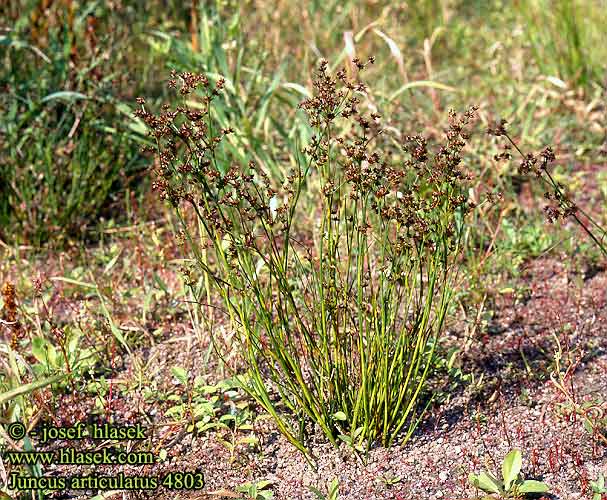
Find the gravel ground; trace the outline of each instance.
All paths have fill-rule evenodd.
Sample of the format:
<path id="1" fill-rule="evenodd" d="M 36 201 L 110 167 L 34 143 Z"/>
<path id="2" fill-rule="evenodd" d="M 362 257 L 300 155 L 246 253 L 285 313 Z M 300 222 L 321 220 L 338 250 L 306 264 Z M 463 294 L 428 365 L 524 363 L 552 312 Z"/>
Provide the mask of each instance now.
<path id="1" fill-rule="evenodd" d="M 468 474 L 485 469 L 499 474 L 501 460 L 511 448 L 523 450 L 523 472 L 526 477 L 541 479 L 550 485 L 551 498 L 560 500 L 591 498 L 588 481 L 607 473 L 607 447 L 586 432 L 580 419 L 567 418 L 557 409 L 563 399 L 549 379 L 550 363 L 556 345 L 554 335 L 574 352 L 586 351 L 571 379 L 579 400 L 602 396 L 604 412 L 607 392 L 607 341 L 604 335 L 607 323 L 607 274 L 602 270 L 567 271 L 572 265 L 556 260 L 534 261 L 522 275 L 520 284 L 527 291 L 522 297 L 513 293 L 500 295 L 495 303 L 492 318 L 460 360 L 462 370 L 474 372 L 476 382 L 460 386 L 449 400 L 435 405 L 407 445 L 373 449 L 364 464 L 344 446 L 336 450 L 319 439 L 311 447 L 318 460 L 315 468 L 264 420 L 254 426 L 261 443 L 259 449 L 251 451 L 241 445 L 232 456 L 213 434 L 196 438 L 177 427 L 159 427 L 152 444 L 168 450 L 168 461 L 153 466 L 97 469 L 97 473 L 116 474 L 160 475 L 166 471 L 203 470 L 206 482 L 204 490 L 188 493 L 155 491 L 125 494 L 122 498 L 240 498 L 233 492 L 242 483 L 268 480 L 276 500 L 316 498 L 309 486 L 325 491 L 333 479 L 339 480 L 339 499 L 469 499 L 477 497 L 467 481 Z M 175 390 L 169 367 L 176 365 L 189 366 L 195 372 L 203 369 L 200 363 L 207 346 L 197 346 L 190 336 L 161 342 L 134 355 L 151 360 L 148 371 L 158 389 Z M 161 407 L 151 407 L 134 391 L 116 394 L 115 412 L 123 412 L 123 421 L 135 421 L 144 413 L 154 424 L 163 423 Z M 125 379 L 132 367 L 128 357 L 124 362 Z M 450 342 L 459 342 L 456 328 L 450 334 Z M 77 474 L 72 466 L 61 473 Z M 60 498 L 75 498 L 65 494 Z"/>
<path id="2" fill-rule="evenodd" d="M 513 290 L 494 294 L 468 348 L 458 357 L 461 371 L 474 374 L 474 379 L 449 391 L 451 397 L 433 405 L 418 430 L 404 446 L 372 449 L 364 465 L 344 446 L 336 450 L 320 438 L 310 446 L 318 461 L 314 468 L 265 420 L 254 423 L 254 433 L 261 442 L 256 450 L 239 445 L 232 455 L 215 433 L 196 437 L 163 415 L 169 405 L 165 396 L 180 392 L 171 373 L 171 366 L 184 366 L 193 373 L 219 374 L 217 361 L 205 362 L 209 339 L 192 331 L 190 320 L 169 294 L 158 296 L 145 321 L 140 321 L 140 296 L 134 292 L 128 302 L 116 301 L 113 311 L 115 322 L 141 340 L 130 355 L 113 360 L 111 411 L 116 423 L 142 423 L 154 429 L 153 437 L 138 447 L 147 450 L 167 450 L 167 460 L 154 466 L 85 468 L 73 466 L 44 470 L 45 474 L 123 474 L 159 476 L 169 471 L 202 470 L 206 479 L 204 490 L 193 492 L 119 492 L 106 498 L 211 499 L 244 497 L 234 491 L 241 484 L 263 480 L 271 481 L 269 488 L 278 500 L 316 498 L 308 487 L 312 486 L 326 493 L 329 482 L 337 478 L 341 500 L 378 499 L 424 500 L 429 499 L 459 500 L 476 498 L 476 492 L 468 485 L 467 474 L 485 469 L 498 474 L 503 456 L 515 446 L 523 451 L 523 475 L 549 483 L 552 500 L 592 499 L 588 482 L 607 472 L 607 447 L 584 430 L 581 419 L 569 417 L 558 409 L 564 399 L 549 378 L 557 339 L 572 358 L 584 352 L 570 378 L 577 400 L 599 399 L 607 417 L 607 273 L 604 266 L 582 266 L 572 258 L 542 258 L 527 263 Z M 143 289 L 156 273 L 172 291 L 178 288 L 177 270 L 167 270 L 162 261 L 181 255 L 175 244 L 160 239 L 151 250 L 143 232 L 139 244 L 123 251 L 131 260 L 111 269 L 115 292 L 131 288 L 134 280 Z M 91 297 L 74 295 L 64 300 L 60 282 L 55 282 L 56 290 L 46 304 L 65 324 L 79 320 L 85 329 L 98 329 L 98 322 L 85 307 Z M 91 418 L 96 399 L 76 392 L 53 400 L 53 417 L 66 424 Z M 68 276 L 69 261 L 50 259 L 41 265 L 46 276 Z M 450 325 L 446 337 L 447 345 L 462 346 L 468 330 L 463 322 Z M 22 281 L 24 264 L 10 262 L 3 280 Z M 75 493 L 56 493 L 55 498 L 79 498 Z M 147 400 L 143 394 L 146 387 L 159 396 Z M 93 445 L 82 440 L 75 445 L 89 451 Z M 145 374 L 143 385 L 134 384 L 139 372 Z M 434 384 L 445 389 L 447 381 L 439 377 Z M 67 446 L 66 442 L 55 442 L 52 446 Z"/>

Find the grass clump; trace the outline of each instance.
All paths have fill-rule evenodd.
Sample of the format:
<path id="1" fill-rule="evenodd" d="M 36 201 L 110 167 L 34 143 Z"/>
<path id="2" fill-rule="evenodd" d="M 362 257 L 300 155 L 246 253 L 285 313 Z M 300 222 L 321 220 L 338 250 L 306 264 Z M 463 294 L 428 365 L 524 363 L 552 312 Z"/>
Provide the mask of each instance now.
<path id="1" fill-rule="evenodd" d="M 147 123 L 158 146 L 156 189 L 173 205 L 183 224 L 182 236 L 210 288 L 219 292 L 249 370 L 241 379 L 244 388 L 272 415 L 279 429 L 299 449 L 307 454 L 306 423 L 314 422 L 334 445 L 342 440 L 360 451 L 377 440 L 388 446 L 403 432 L 405 440 L 412 434 L 423 408 L 422 395 L 448 308 L 454 272 L 453 257 L 458 254 L 463 218 L 472 206 L 466 198 L 466 179 L 460 155 L 474 109 L 459 117 L 452 112 L 445 142 L 432 157 L 422 136 L 399 137 L 398 146 L 383 140 L 379 114 L 365 115 L 360 109 L 366 86 L 347 78 L 344 70 L 332 76 L 325 61 L 316 72 L 314 96 L 302 103 L 315 134 L 301 155 L 294 152 L 296 167 L 276 179 L 253 162 L 235 165 L 222 151 L 222 142 L 233 130 L 216 126 L 213 109 L 222 92 L 223 79 L 213 85 L 204 75 L 174 74 L 171 87 L 182 81 L 180 92 L 192 102 L 200 89 L 203 95 L 195 107 L 180 106 L 155 115 L 142 108 L 137 115 Z M 359 71 L 367 65 L 355 59 Z M 318 223 L 305 223 L 312 216 Z"/>
<path id="2" fill-rule="evenodd" d="M 125 109 L 117 96 L 112 58 L 117 49 L 104 49 L 113 45 L 113 40 L 107 40 L 91 11 L 79 12 L 57 8 L 41 21 L 43 27 L 33 23 L 25 28 L 17 21 L 15 30 L 0 34 L 0 57 L 6 70 L 0 75 L 0 85 L 4 90 L 0 98 L 0 154 L 3 159 L 0 180 L 4 188 L 0 194 L 0 238 L 7 241 L 39 245 L 51 239 L 55 242 L 70 236 L 79 236 L 101 217 L 143 163 L 139 150 L 141 137 L 130 126 L 123 126 Z"/>

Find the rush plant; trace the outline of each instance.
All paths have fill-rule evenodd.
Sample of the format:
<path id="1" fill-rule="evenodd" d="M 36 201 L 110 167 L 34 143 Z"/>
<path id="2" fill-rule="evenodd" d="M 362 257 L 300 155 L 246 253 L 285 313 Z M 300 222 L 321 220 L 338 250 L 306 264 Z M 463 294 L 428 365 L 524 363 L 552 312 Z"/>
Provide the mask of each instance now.
<path id="1" fill-rule="evenodd" d="M 538 154 L 529 153 L 525 154 L 512 138 L 506 129 L 507 120 L 502 119 L 490 125 L 487 130 L 488 134 L 498 137 L 504 137 L 507 141 L 504 152 L 497 156 L 496 159 L 511 159 L 509 150 L 512 146 L 522 159 L 518 168 L 519 175 L 528 176 L 533 175 L 547 190 L 544 194 L 544 198 L 550 202 L 544 209 L 548 222 L 552 223 L 561 220 L 572 218 L 579 227 L 584 231 L 603 254 L 607 257 L 607 245 L 605 241 L 607 237 L 607 230 L 588 213 L 578 206 L 562 184 L 556 181 L 550 170 L 556 159 L 556 156 L 551 147 L 547 147 Z"/>
<path id="2" fill-rule="evenodd" d="M 152 114 L 143 106 L 137 113 L 148 125 L 158 147 L 156 188 L 173 206 L 182 223 L 182 239 L 209 285 L 221 296 L 248 370 L 239 377 L 243 387 L 274 419 L 281 432 L 300 450 L 309 455 L 306 436 L 313 422 L 334 445 L 342 441 L 362 452 L 377 440 L 385 445 L 410 437 L 428 401 L 424 393 L 438 339 L 447 314 L 456 268 L 452 261 L 459 251 L 463 218 L 472 207 L 465 197 L 467 178 L 460 156 L 474 108 L 460 117 L 451 112 L 445 143 L 431 156 L 426 139 L 417 135 L 385 141 L 379 115 L 360 111 L 368 91 L 362 83 L 348 79 L 344 70 L 330 75 L 326 61 L 321 63 L 315 76 L 313 97 L 300 104 L 316 134 L 301 152 L 289 152 L 293 167 L 277 179 L 254 163 L 233 164 L 220 145 L 230 129 L 216 127 L 213 105 L 221 96 L 223 81 L 189 73 L 173 75 L 172 88 L 181 81 L 180 93 L 188 98 L 188 106 L 164 107 L 161 114 Z M 353 61 L 360 72 L 369 62 Z M 208 289 L 199 291 L 201 299 L 209 296 Z"/>

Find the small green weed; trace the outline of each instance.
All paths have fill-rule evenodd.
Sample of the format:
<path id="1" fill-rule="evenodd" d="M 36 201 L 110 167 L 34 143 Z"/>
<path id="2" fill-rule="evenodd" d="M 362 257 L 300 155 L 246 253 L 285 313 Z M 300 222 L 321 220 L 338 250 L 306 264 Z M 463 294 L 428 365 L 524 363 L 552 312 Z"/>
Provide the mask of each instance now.
<path id="1" fill-rule="evenodd" d="M 194 384 L 190 383 L 190 374 L 184 369 L 180 367 L 174 367 L 170 370 L 178 383 L 185 391 L 184 395 L 173 394 L 168 397 L 168 401 L 176 403 L 165 412 L 165 416 L 187 424 L 186 431 L 191 432 L 204 433 L 211 430 L 218 431 L 218 441 L 228 449 L 233 461 L 238 445 L 255 446 L 259 444 L 258 438 L 254 436 L 251 422 L 255 417 L 249 409 L 249 402 L 241 398 L 238 389 L 238 383 L 230 379 L 224 380 L 215 385 L 207 385 L 202 377 L 196 377 Z"/>
<path id="2" fill-rule="evenodd" d="M 52 385 L 58 390 L 64 389 L 90 370 L 100 360 L 95 348 L 86 345 L 86 336 L 76 325 L 59 326 L 55 321 L 47 307 L 41 285 L 36 288 L 36 296 L 32 304 L 18 303 L 15 288 L 11 283 L 5 283 L 1 289 L 0 312 L 0 333 L 8 332 L 9 343 L 0 343 L 0 364 L 4 369 L 0 371 L 0 421 L 28 421 L 35 411 L 35 401 L 26 396 L 39 389 Z M 30 336 L 25 333 L 34 332 Z"/>
<path id="3" fill-rule="evenodd" d="M 274 498 L 274 493 L 269 488 L 273 484 L 272 481 L 264 480 L 253 483 L 247 483 L 238 487 L 237 486 L 237 491 L 245 494 L 246 496 L 238 500 L 270 500 Z"/>
<path id="4" fill-rule="evenodd" d="M 545 483 L 534 480 L 523 480 L 520 475 L 520 471 L 522 466 L 522 455 L 520 450 L 514 449 L 507 454 L 502 464 L 502 480 L 498 479 L 489 473 L 484 471 L 477 475 L 470 473 L 469 482 L 476 488 L 491 494 L 487 499 L 496 498 L 492 495 L 496 495 L 500 498 L 505 498 L 520 499 L 525 498 L 529 495 L 540 494 L 548 492 L 549 488 Z"/>
<path id="5" fill-rule="evenodd" d="M 597 481 L 590 481 L 589 485 L 591 489 L 593 495 L 591 500 L 603 500 L 607 494 L 607 488 L 605 485 L 605 477 L 601 472 L 596 480 Z"/>
<path id="6" fill-rule="evenodd" d="M 379 477 L 380 481 L 387 486 L 393 486 L 402 482 L 403 478 L 399 476 L 395 476 L 391 474 L 384 474 Z"/>
<path id="7" fill-rule="evenodd" d="M 318 488 L 310 486 L 307 488 L 316 495 L 317 500 L 339 500 L 339 480 L 336 478 L 329 483 L 326 494 L 320 491 Z"/>

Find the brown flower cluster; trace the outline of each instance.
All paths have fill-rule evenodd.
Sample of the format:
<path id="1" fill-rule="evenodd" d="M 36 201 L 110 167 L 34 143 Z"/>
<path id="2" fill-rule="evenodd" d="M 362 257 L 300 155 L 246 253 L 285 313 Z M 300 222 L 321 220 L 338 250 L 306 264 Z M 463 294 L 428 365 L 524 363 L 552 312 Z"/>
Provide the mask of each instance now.
<path id="1" fill-rule="evenodd" d="M 551 201 L 551 204 L 544 207 L 544 212 L 549 223 L 553 223 L 559 220 L 564 220 L 572 216 L 575 218 L 578 208 L 571 198 L 566 192 L 565 186 L 555 181 L 548 168 L 556 161 L 556 156 L 552 148 L 548 146 L 537 155 L 530 153 L 525 154 L 515 143 L 506 130 L 506 120 L 502 119 L 500 121 L 489 125 L 486 133 L 499 137 L 505 137 L 509 142 L 503 145 L 504 152 L 495 156 L 496 161 L 505 159 L 508 160 L 512 157 L 509 152 L 510 147 L 514 147 L 522 158 L 518 168 L 518 173 L 524 176 L 533 175 L 537 178 L 542 180 L 551 187 L 551 190 L 544 193 L 544 198 Z"/>
<path id="2" fill-rule="evenodd" d="M 142 108 L 136 111 L 135 115 L 144 121 L 158 148 L 149 148 L 157 154 L 155 167 L 156 179 L 152 187 L 160 193 L 161 198 L 176 206 L 183 200 L 195 203 L 191 185 L 198 181 L 203 183 L 220 177 L 216 169 L 212 164 L 216 149 L 225 135 L 232 133 L 233 129 L 225 129 L 215 136 L 210 133 L 209 126 L 211 102 L 220 94 L 225 82 L 221 78 L 213 86 L 204 75 L 198 75 L 188 72 L 180 74 L 173 72 L 168 87 L 177 88 L 177 81 L 181 81 L 179 92 L 183 97 L 193 93 L 198 89 L 203 89 L 203 96 L 199 103 L 199 108 L 179 106 L 173 111 L 168 105 L 164 105 L 161 112 L 157 115 L 145 109 L 145 99 L 137 99 Z M 175 178 L 177 173 L 185 175 L 189 180 L 186 184 Z"/>
<path id="3" fill-rule="evenodd" d="M 364 113 L 361 108 L 367 89 L 358 79 L 349 79 L 343 69 L 331 75 L 326 61 L 321 61 L 315 75 L 313 96 L 300 104 L 316 133 L 303 151 L 309 161 L 307 169 L 300 168 L 286 174 L 283 179 L 271 179 L 264 169 L 252 162 L 246 165 L 233 164 L 219 147 L 225 136 L 234 132 L 230 129 L 218 130 L 213 124 L 211 105 L 219 95 L 224 84 L 220 79 L 215 85 L 203 75 L 173 73 L 169 85 L 191 101 L 198 99 L 196 106 L 163 107 L 158 115 L 146 110 L 144 100 L 140 99 L 141 109 L 136 113 L 147 125 L 157 145 L 154 188 L 160 191 L 160 196 L 178 208 L 184 202 L 193 208 L 209 236 L 217 235 L 227 243 L 226 255 L 236 259 L 239 251 L 252 250 L 266 260 L 269 251 L 277 254 L 288 238 L 300 189 L 309 173 L 318 172 L 320 179 L 320 192 L 333 224 L 346 224 L 364 234 L 385 235 L 395 257 L 414 247 L 432 250 L 442 243 L 454 247 L 456 214 L 466 214 L 473 206 L 466 197 L 466 182 L 469 178 L 462 166 L 462 152 L 476 108 L 471 108 L 461 116 L 451 111 L 444 142 L 433 155 L 429 152 L 426 138 L 417 135 L 401 138 L 401 149 L 384 148 L 378 137 L 383 133 L 380 115 L 373 111 Z M 374 62 L 371 58 L 365 62 L 353 61 L 360 72 Z"/>
<path id="4" fill-rule="evenodd" d="M 217 129 L 211 114 L 211 105 L 220 94 L 224 86 L 222 78 L 213 85 L 206 76 L 189 73 L 173 73 L 169 86 L 179 90 L 180 95 L 189 97 L 190 106 L 180 105 L 174 110 L 165 105 L 160 114 L 153 114 L 144 107 L 145 101 L 140 99 L 141 109 L 136 113 L 147 125 L 156 143 L 155 179 L 153 188 L 159 192 L 162 199 L 169 201 L 175 207 L 180 207 L 184 202 L 192 208 L 203 223 L 208 235 L 217 235 L 221 238 L 226 237 L 228 242 L 227 255 L 236 258 L 238 248 L 254 248 L 258 250 L 276 244 L 271 238 L 262 241 L 258 234 L 278 228 L 286 229 L 289 202 L 292 198 L 295 173 L 286 174 L 280 193 L 266 172 L 253 161 L 245 165 L 233 164 L 220 147 L 226 136 L 235 132 L 232 128 Z"/>
<path id="5" fill-rule="evenodd" d="M 10 332 L 10 343 L 11 349 L 16 350 L 18 346 L 18 341 L 23 335 L 22 329 L 18 319 L 17 311 L 16 292 L 13 283 L 5 282 L 0 292 L 2 295 L 4 304 L 3 313 L 2 324 L 6 326 Z"/>
<path id="6" fill-rule="evenodd" d="M 432 157 L 429 152 L 426 139 L 421 136 L 406 136 L 402 141 L 402 149 L 410 158 L 397 164 L 392 161 L 392 150 L 386 154 L 378 148 L 375 139 L 382 133 L 379 114 L 371 113 L 367 116 L 359 109 L 360 100 L 355 94 L 367 91 L 363 84 L 347 80 L 345 71 L 338 71 L 333 78 L 329 73 L 324 60 L 318 68 L 315 83 L 316 93 L 314 97 L 303 102 L 301 106 L 309 115 L 310 124 L 319 131 L 305 151 L 320 172 L 331 161 L 337 162 L 342 170 L 335 179 L 327 179 L 321 191 L 334 204 L 339 175 L 342 174 L 349 188 L 349 198 L 356 203 L 368 203 L 381 222 L 379 230 L 384 231 L 391 225 L 393 240 L 401 250 L 406 248 L 410 239 L 433 246 L 441 239 L 454 233 L 453 216 L 458 211 L 467 212 L 472 206 L 464 195 L 463 184 L 468 178 L 461 168 L 461 153 L 468 135 L 467 128 L 475 114 L 476 108 L 471 108 L 461 118 L 451 111 L 445 142 Z M 338 136 L 336 132 L 348 127 L 339 124 L 338 119 L 349 121 L 354 125 L 345 136 Z M 365 65 L 358 63 L 357 68 L 364 69 Z M 369 223 L 360 225 L 368 230 Z"/>

